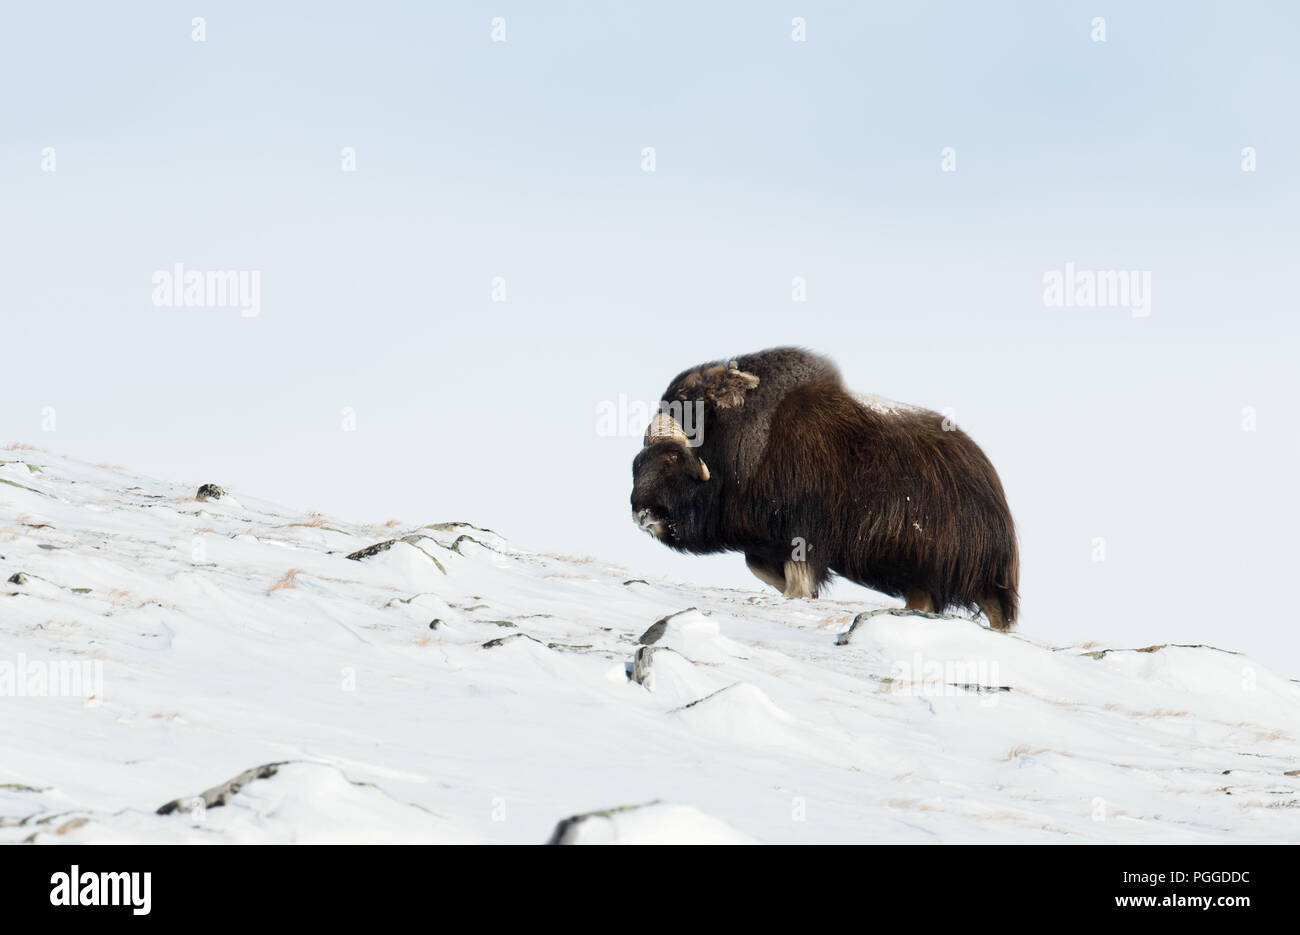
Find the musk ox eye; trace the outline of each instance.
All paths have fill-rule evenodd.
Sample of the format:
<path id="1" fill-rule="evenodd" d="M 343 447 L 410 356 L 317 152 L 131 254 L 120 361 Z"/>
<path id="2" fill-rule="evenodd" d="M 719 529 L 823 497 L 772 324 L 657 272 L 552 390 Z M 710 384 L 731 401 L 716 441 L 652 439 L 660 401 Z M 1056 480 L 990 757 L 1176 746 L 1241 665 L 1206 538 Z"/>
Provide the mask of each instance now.
<path id="1" fill-rule="evenodd" d="M 669 452 L 665 455 L 664 460 L 665 464 L 669 466 L 676 466 L 680 461 L 680 454 L 676 452 Z"/>

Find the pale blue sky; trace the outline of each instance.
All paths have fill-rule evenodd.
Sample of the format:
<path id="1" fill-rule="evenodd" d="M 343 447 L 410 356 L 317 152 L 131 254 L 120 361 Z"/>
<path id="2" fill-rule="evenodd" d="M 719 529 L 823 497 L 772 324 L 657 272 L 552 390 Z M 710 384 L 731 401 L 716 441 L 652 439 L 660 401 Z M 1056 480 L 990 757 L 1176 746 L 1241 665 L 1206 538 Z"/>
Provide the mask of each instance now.
<path id="1" fill-rule="evenodd" d="M 1025 634 L 1054 641 L 1204 641 L 1248 650 L 1300 675 L 1300 634 L 1287 590 L 1296 553 L 1297 308 L 1300 13 L 1285 3 L 797 4 L 695 4 L 250 4 L 12 5 L 0 37 L 0 249 L 6 297 L 1 438 L 359 519 L 467 520 L 495 527 L 525 547 L 595 555 L 646 574 L 753 587 L 740 557 L 678 557 L 634 529 L 626 506 L 636 438 L 598 437 L 595 406 L 620 394 L 652 400 L 685 365 L 777 344 L 799 343 L 834 355 L 854 388 L 936 408 L 950 406 L 999 467 L 1022 533 Z M 179 261 L 191 269 L 261 270 L 262 315 L 246 320 L 234 309 L 153 308 L 150 276 Z M 1044 308 L 1041 276 L 1071 261 L 1079 268 L 1152 271 L 1151 317 L 1113 308 Z M 789 301 L 793 276 L 807 277 L 808 302 Z M 356 147 L 358 172 L 340 171 L 342 147 Z M 808 41 L 790 42 L 792 17 L 806 18 Z M 506 278 L 508 301 L 490 301 L 492 277 Z M 492 17 L 506 18 L 507 42 L 490 41 Z M 1256 408 L 1258 431 L 1240 431 L 1243 406 Z M 957 172 L 940 172 L 942 148 L 956 148 Z M 190 41 L 194 15 L 206 17 L 207 41 Z M 1106 17 L 1107 42 L 1090 41 L 1094 16 Z M 656 147 L 657 172 L 640 171 L 644 146 Z M 343 407 L 356 409 L 357 432 L 339 430 Z M 1258 171 L 1240 171 L 1245 146 L 1257 149 Z M 1107 538 L 1107 561 L 1090 561 L 1095 536 Z M 43 148 L 56 148 L 57 172 L 41 172 Z M 57 431 L 41 431 L 42 408 L 57 410 Z"/>

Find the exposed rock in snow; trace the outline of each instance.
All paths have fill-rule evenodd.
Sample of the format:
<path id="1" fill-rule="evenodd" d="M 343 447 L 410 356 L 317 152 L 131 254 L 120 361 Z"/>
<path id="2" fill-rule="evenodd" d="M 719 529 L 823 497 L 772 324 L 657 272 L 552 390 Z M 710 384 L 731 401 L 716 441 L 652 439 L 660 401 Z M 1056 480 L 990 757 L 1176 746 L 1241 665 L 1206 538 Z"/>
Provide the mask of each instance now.
<path id="1" fill-rule="evenodd" d="M 178 809 L 193 808 L 211 808 L 223 806 L 248 783 L 260 779 L 267 779 L 275 775 L 283 763 L 270 763 L 247 770 L 230 780 L 187 799 L 175 799 L 157 808 L 157 815 L 167 815 Z"/>
<path id="2" fill-rule="evenodd" d="M 636 577 L 627 569 L 524 551 L 494 532 L 459 523 L 365 526 L 229 497 L 196 501 L 193 486 L 164 483 L 38 451 L 17 451 L 0 469 L 0 697 L 0 841 L 835 841 L 1293 841 L 1300 837 L 1300 686 L 1247 657 L 1212 647 L 1180 645 L 1176 620 L 1165 644 L 1138 648 L 1040 645 L 1028 618 L 1018 634 L 999 634 L 963 617 L 895 613 L 863 601 L 791 601 L 763 592 L 691 587 Z"/>
<path id="3" fill-rule="evenodd" d="M 757 842 L 716 819 L 688 806 L 676 806 L 653 802 L 645 805 L 622 807 L 573 816 L 559 823 L 548 843 L 554 845 L 591 844 L 753 844 Z"/>

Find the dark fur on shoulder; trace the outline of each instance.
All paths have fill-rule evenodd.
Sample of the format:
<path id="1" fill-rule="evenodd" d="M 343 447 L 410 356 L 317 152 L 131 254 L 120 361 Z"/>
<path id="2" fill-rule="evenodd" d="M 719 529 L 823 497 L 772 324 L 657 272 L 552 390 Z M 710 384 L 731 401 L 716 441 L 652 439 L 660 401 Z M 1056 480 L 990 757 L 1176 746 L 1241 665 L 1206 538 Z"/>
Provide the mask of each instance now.
<path id="1" fill-rule="evenodd" d="M 753 573 L 791 596 L 814 596 L 833 573 L 906 601 L 911 608 L 940 611 L 953 606 L 982 610 L 994 628 L 1010 629 L 1018 611 L 1018 550 L 1012 518 L 996 470 L 970 437 L 932 411 L 859 399 L 845 388 L 836 367 L 828 359 L 797 348 L 779 348 L 694 367 L 675 377 L 662 397 L 665 404 L 703 402 L 702 442 L 695 449 L 670 433 L 649 434 L 634 464 L 633 514 L 638 523 L 673 548 L 690 553 L 743 552 Z"/>

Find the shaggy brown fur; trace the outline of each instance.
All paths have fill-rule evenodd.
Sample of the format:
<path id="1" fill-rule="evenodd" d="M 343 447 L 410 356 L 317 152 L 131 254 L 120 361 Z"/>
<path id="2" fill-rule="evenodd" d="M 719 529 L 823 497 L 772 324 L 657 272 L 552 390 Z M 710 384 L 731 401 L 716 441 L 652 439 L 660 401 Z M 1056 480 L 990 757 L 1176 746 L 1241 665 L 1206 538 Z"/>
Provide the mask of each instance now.
<path id="1" fill-rule="evenodd" d="M 981 610 L 994 628 L 1009 629 L 1017 616 L 1018 556 L 1014 526 L 997 473 L 974 441 L 935 412 L 905 407 L 883 411 L 865 404 L 846 390 L 833 363 L 800 349 L 782 348 L 693 368 L 676 378 L 663 396 L 665 402 L 704 400 L 705 416 L 701 445 L 693 450 L 679 440 L 660 440 L 643 448 L 634 465 L 633 511 L 640 524 L 675 549 L 695 553 L 742 551 L 753 573 L 789 596 L 815 596 L 832 573 L 904 600 L 913 609 L 941 611 L 953 605 Z"/>

